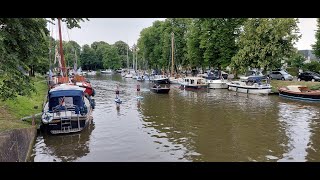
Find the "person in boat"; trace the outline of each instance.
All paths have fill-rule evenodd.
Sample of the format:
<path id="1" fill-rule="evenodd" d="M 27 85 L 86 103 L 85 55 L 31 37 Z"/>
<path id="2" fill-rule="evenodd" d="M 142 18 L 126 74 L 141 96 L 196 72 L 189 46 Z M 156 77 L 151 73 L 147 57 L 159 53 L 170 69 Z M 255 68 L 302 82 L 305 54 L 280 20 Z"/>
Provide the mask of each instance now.
<path id="1" fill-rule="evenodd" d="M 267 76 L 266 81 L 267 84 L 270 84 L 271 82 L 270 78 L 271 77 Z"/>

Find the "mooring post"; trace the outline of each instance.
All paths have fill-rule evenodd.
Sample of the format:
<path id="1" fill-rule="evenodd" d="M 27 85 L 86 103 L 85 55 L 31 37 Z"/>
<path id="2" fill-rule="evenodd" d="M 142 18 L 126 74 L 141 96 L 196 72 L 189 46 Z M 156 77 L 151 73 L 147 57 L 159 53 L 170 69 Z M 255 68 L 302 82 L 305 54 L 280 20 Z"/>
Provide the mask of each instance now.
<path id="1" fill-rule="evenodd" d="M 35 113 L 33 113 L 32 118 L 32 126 L 35 126 Z M 34 109 L 38 109 L 38 106 L 34 106 Z"/>

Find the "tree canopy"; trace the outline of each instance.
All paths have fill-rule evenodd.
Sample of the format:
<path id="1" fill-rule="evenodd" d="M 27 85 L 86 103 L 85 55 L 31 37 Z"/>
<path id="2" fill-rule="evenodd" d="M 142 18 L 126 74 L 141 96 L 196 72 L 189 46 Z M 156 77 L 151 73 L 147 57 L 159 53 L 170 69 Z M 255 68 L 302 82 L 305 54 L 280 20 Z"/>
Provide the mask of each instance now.
<path id="1" fill-rule="evenodd" d="M 47 20 L 43 18 L 0 18 L 0 91 L 0 99 L 5 100 L 9 98 L 14 98 L 18 95 L 27 95 L 35 90 L 28 74 L 32 76 L 35 71 L 44 72 L 45 70 L 43 67 L 48 64 L 49 32 L 47 28 Z M 84 20 L 81 18 L 65 18 L 61 20 L 66 22 L 69 28 L 76 27 L 80 28 L 78 23 Z"/>
<path id="2" fill-rule="evenodd" d="M 240 37 L 237 42 L 239 50 L 232 58 L 232 66 L 237 69 L 243 72 L 249 67 L 254 68 L 263 68 L 264 70 L 276 68 L 280 68 L 282 62 L 290 57 L 295 53 L 293 45 L 300 37 L 297 33 L 298 33 L 298 27 L 297 25 L 298 19 L 290 18 L 253 18 L 247 20 L 244 24 L 243 30 L 240 35 Z"/>
<path id="3" fill-rule="evenodd" d="M 313 50 L 316 57 L 319 58 L 320 58 L 320 18 L 317 18 L 317 28 L 315 36 L 315 39 L 316 43 L 312 45 Z"/>

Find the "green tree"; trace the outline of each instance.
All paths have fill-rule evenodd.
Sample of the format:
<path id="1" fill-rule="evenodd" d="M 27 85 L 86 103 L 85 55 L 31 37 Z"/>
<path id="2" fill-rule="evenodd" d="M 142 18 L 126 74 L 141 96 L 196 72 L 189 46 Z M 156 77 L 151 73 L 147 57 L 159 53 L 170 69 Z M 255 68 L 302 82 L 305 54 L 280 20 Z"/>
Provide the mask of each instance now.
<path id="1" fill-rule="evenodd" d="M 301 68 L 303 65 L 305 60 L 302 54 L 301 54 L 297 52 L 295 53 L 294 53 L 292 57 L 289 59 L 288 64 L 289 66 L 297 68 Z"/>
<path id="2" fill-rule="evenodd" d="M 117 49 L 118 54 L 120 57 L 121 63 L 121 67 L 130 67 L 130 57 L 132 57 L 132 53 L 130 49 L 129 51 L 129 47 L 128 44 L 122 41 L 118 41 L 114 43 L 114 45 Z M 128 49 L 128 54 L 129 64 L 127 64 L 127 51 Z"/>
<path id="3" fill-rule="evenodd" d="M 96 62 L 97 57 L 96 56 L 95 50 L 90 47 L 90 46 L 86 44 L 82 48 L 82 54 L 81 52 L 80 57 L 81 65 L 82 69 L 86 70 L 90 70 L 95 69 L 96 64 L 93 62 Z"/>
<path id="4" fill-rule="evenodd" d="M 94 70 L 98 69 L 102 69 L 104 68 L 103 65 L 103 52 L 101 51 L 101 47 L 107 46 L 111 46 L 109 44 L 103 41 L 98 41 L 100 42 L 94 42 L 91 44 L 91 48 L 95 51 L 95 58 L 92 58 L 92 62 L 91 62 L 94 66 Z"/>
<path id="5" fill-rule="evenodd" d="M 320 58 L 320 18 L 317 18 L 317 30 L 315 36 L 316 42 L 313 46 L 312 44 L 313 51 L 316 57 L 319 58 Z"/>
<path id="6" fill-rule="evenodd" d="M 305 71 L 310 71 L 319 73 L 320 71 L 320 63 L 317 61 L 312 61 L 309 63 L 307 63 L 303 65 L 302 69 Z"/>
<path id="7" fill-rule="evenodd" d="M 48 64 L 48 46 L 49 40 L 47 26 L 47 20 L 43 18 L 0 18 L 0 95 L 0 99 L 4 100 L 14 98 L 18 95 L 28 95 L 35 90 L 33 84 L 32 84 L 28 75 L 33 76 L 37 70 L 42 73 L 50 68 L 44 64 Z M 78 23 L 83 20 L 79 18 L 66 18 L 62 20 L 67 23 L 70 28 L 75 27 L 80 27 Z"/>
<path id="8" fill-rule="evenodd" d="M 73 69 L 75 60 L 77 60 L 77 66 L 80 67 L 80 54 L 81 48 L 79 44 L 77 42 L 73 41 L 69 41 L 67 42 L 63 42 L 64 55 L 66 63 L 66 67 L 67 66 Z"/>
<path id="9" fill-rule="evenodd" d="M 294 43 L 301 37 L 297 34 L 298 30 L 298 26 L 297 25 L 298 19 L 290 18 L 253 18 L 247 20 L 244 24 L 243 30 L 241 33 L 240 37 L 237 41 L 237 43 L 239 50 L 236 55 L 232 59 L 232 66 L 237 69 L 241 71 L 246 71 L 248 67 L 255 68 L 262 68 L 265 70 L 276 68 L 280 68 L 278 67 L 281 66 L 281 61 L 287 58 L 291 57 L 294 52 Z"/>
<path id="10" fill-rule="evenodd" d="M 48 32 L 46 28 L 46 22 L 44 19 L 28 18 L 0 18 L 0 69 L 1 73 L 0 92 L 0 98 L 3 100 L 16 97 L 18 94 L 23 95 L 28 95 L 34 88 L 27 73 L 31 68 L 32 72 L 36 62 L 40 60 L 43 54 L 43 47 L 47 48 L 45 39 L 47 38 Z"/>
<path id="11" fill-rule="evenodd" d="M 113 69 L 117 69 L 121 67 L 121 61 L 120 57 L 118 53 L 118 49 L 113 45 L 112 46 L 108 45 L 109 46 L 104 46 L 102 47 L 103 57 L 103 64 L 104 68 Z"/>
<path id="12" fill-rule="evenodd" d="M 208 63 L 204 63 L 203 54 L 204 54 L 204 50 L 201 48 L 200 47 L 200 37 L 199 39 L 201 32 L 201 23 L 200 19 L 194 19 L 191 24 L 188 32 L 186 36 L 187 40 L 187 57 L 188 61 L 185 61 L 184 65 L 190 65 L 191 67 L 200 66 L 206 66 L 210 65 Z"/>
<path id="13" fill-rule="evenodd" d="M 85 22 L 85 20 L 89 21 L 89 19 L 87 18 L 61 18 L 61 21 L 66 23 L 67 27 L 70 29 L 77 27 L 75 28 L 81 28 L 80 24 L 81 22 Z M 59 18 L 51 18 L 51 21 L 49 21 L 50 23 L 55 24 L 52 21 L 57 19 Z"/>

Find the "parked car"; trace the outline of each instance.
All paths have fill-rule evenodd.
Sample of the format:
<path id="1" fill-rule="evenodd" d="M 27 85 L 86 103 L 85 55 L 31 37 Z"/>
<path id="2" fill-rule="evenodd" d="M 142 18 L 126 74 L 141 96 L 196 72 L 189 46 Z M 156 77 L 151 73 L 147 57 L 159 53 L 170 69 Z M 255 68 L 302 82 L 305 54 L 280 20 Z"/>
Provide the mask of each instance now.
<path id="1" fill-rule="evenodd" d="M 312 82 L 316 81 L 320 81 L 320 75 L 318 73 L 307 71 L 308 72 L 303 72 L 299 74 L 298 79 L 298 81 L 304 80 L 307 81 L 312 81 Z"/>
<path id="2" fill-rule="evenodd" d="M 279 71 L 272 71 L 268 74 L 268 78 L 269 77 L 272 79 L 283 80 L 287 80 L 291 81 L 293 80 L 293 76 L 286 72 L 287 71 L 281 70 Z"/>

